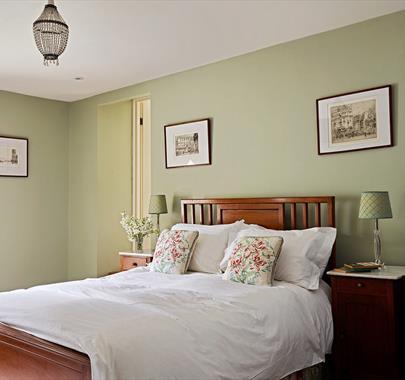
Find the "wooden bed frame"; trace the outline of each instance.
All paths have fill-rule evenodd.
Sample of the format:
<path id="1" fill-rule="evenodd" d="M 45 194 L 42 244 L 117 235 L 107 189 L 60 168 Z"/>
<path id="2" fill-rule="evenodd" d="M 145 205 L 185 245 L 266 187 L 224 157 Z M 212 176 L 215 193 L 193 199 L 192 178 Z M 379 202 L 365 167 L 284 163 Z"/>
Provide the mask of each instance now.
<path id="1" fill-rule="evenodd" d="M 280 229 L 304 229 L 313 226 L 335 226 L 335 211 L 334 196 L 320 196 L 316 197 L 288 197 L 266 198 L 238 198 L 187 200 L 181 200 L 182 223 L 217 224 L 231 223 L 237 220 L 244 219 L 246 223 L 259 224 L 267 228 Z M 0 323 L 0 380 L 91 380 L 91 368 L 90 361 L 87 355 L 47 341 Z M 335 248 L 333 250 L 328 267 L 331 268 L 335 267 Z"/>

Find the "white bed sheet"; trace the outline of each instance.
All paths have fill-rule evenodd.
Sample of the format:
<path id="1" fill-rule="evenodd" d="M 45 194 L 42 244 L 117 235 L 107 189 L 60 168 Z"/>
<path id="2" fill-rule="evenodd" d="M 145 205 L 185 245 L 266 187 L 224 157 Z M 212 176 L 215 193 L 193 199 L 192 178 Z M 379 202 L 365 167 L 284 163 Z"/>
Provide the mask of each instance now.
<path id="1" fill-rule="evenodd" d="M 279 379 L 295 371 L 321 362 L 331 347 L 333 336 L 332 320 L 328 285 L 324 282 L 317 291 L 310 291 L 288 283 L 278 282 L 272 287 L 251 286 L 222 280 L 221 276 L 215 274 L 189 273 L 185 275 L 168 275 L 151 272 L 146 268 L 139 268 L 102 278 L 33 287 L 29 289 L 0 293 L 0 321 L 37 336 L 88 354 L 92 367 L 92 376 L 94 380 L 133 379 L 234 379 Z"/>

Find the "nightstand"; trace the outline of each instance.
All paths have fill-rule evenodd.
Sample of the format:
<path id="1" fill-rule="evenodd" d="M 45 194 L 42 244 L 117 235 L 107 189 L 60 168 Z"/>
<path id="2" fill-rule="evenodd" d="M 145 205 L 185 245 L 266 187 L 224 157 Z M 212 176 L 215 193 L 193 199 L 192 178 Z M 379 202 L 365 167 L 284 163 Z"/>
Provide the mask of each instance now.
<path id="1" fill-rule="evenodd" d="M 120 252 L 119 251 L 120 259 L 120 265 L 121 271 L 123 271 L 141 266 L 145 266 L 152 261 L 153 257 L 153 251 L 145 251 L 142 253 Z"/>
<path id="2" fill-rule="evenodd" d="M 331 276 L 332 290 L 332 307 L 334 323 L 334 339 L 333 350 L 335 379 L 365 379 L 370 380 L 401 379 L 405 378 L 404 366 L 405 326 L 405 266 L 386 266 L 385 270 L 359 273 L 350 273 L 338 272 L 333 270 L 326 273 Z"/>

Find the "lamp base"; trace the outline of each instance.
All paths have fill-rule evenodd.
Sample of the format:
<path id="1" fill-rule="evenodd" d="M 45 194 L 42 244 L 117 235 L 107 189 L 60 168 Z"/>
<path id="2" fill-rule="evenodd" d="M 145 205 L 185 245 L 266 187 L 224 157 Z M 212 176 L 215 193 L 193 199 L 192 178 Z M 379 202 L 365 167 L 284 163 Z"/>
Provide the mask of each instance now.
<path id="1" fill-rule="evenodd" d="M 384 268 L 384 263 L 381 259 L 381 244 L 380 233 L 378 223 L 378 219 L 375 219 L 374 239 L 374 246 L 375 264 L 376 264 L 380 266 L 379 268 L 380 270 Z"/>
<path id="2" fill-rule="evenodd" d="M 375 263 L 376 265 L 380 265 L 379 266 L 378 270 L 384 270 L 385 268 L 385 263 L 381 261 L 377 261 L 376 259 Z"/>

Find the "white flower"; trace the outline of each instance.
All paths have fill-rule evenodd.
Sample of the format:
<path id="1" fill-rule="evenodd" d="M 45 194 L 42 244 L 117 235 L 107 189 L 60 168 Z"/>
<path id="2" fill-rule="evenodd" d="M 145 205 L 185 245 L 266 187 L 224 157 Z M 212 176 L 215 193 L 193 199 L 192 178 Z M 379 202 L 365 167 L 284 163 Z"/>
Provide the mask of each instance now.
<path id="1" fill-rule="evenodd" d="M 123 228 L 128 236 L 128 240 L 132 242 L 137 241 L 141 241 L 146 237 L 152 234 L 156 234 L 160 232 L 154 227 L 152 220 L 148 217 L 136 218 L 133 216 L 129 216 L 126 212 L 121 212 L 121 219 L 120 223 Z"/>

